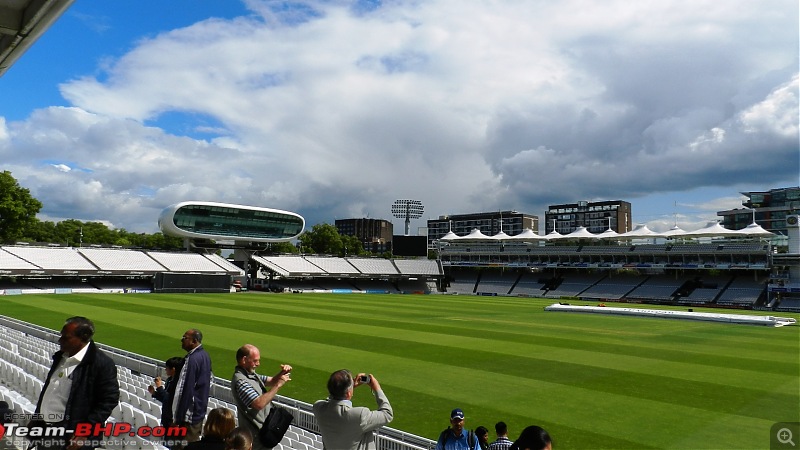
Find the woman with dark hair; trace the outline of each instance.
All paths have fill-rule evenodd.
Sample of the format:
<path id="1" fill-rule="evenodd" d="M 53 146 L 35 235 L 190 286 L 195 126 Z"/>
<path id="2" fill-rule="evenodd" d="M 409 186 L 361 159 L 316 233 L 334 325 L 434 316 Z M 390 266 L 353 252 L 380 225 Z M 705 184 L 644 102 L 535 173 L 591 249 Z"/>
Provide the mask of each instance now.
<path id="1" fill-rule="evenodd" d="M 184 450 L 224 450 L 226 447 L 226 438 L 236 425 L 233 411 L 227 408 L 219 408 L 211 409 L 206 419 L 203 430 L 203 434 L 201 440 L 189 443 Z"/>
<path id="2" fill-rule="evenodd" d="M 172 411 L 172 399 L 175 391 L 177 376 L 182 368 L 184 361 L 184 357 L 172 357 L 165 361 L 165 373 L 168 379 L 164 380 L 159 376 L 154 379 L 154 385 L 148 386 L 148 390 L 154 399 L 162 403 L 162 408 L 161 425 L 165 426 L 169 426 L 173 424 Z"/>
<path id="3" fill-rule="evenodd" d="M 228 435 L 225 440 L 225 450 L 252 450 L 253 446 L 253 437 L 249 430 L 240 426 L 233 429 Z"/>
<path id="4" fill-rule="evenodd" d="M 546 430 L 538 426 L 529 426 L 523 430 L 518 439 L 514 442 L 510 448 L 510 450 L 552 450 L 552 441 L 550 436 Z"/>
<path id="5" fill-rule="evenodd" d="M 478 426 L 475 430 L 475 434 L 478 439 L 478 442 L 482 450 L 487 450 L 489 446 L 488 437 L 489 430 L 483 426 Z"/>

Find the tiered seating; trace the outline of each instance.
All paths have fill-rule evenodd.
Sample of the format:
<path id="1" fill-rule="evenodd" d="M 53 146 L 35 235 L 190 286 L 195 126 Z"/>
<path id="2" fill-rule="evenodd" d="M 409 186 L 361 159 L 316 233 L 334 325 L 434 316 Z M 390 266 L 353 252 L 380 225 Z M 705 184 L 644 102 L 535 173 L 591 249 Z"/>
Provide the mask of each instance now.
<path id="1" fill-rule="evenodd" d="M 319 257 L 307 256 L 305 259 L 312 264 L 331 274 L 359 274 L 360 272 L 351 264 L 346 259 L 331 257 Z"/>
<path id="2" fill-rule="evenodd" d="M 4 250 L 43 269 L 50 270 L 90 270 L 95 271 L 98 269 L 72 247 L 21 247 L 4 247 Z"/>
<path id="3" fill-rule="evenodd" d="M 473 294 L 477 282 L 478 272 L 471 270 L 453 270 L 449 286 L 446 290 L 450 293 L 465 294 Z"/>
<path id="4" fill-rule="evenodd" d="M 683 284 L 685 280 L 676 280 L 670 277 L 660 276 L 652 276 L 624 297 L 629 298 L 661 300 L 667 301 L 671 300 L 678 288 Z"/>
<path id="5" fill-rule="evenodd" d="M 745 305 L 752 305 L 756 303 L 763 292 L 765 288 L 765 280 L 760 281 L 752 279 L 748 277 L 737 277 L 719 297 L 717 301 L 718 304 Z"/>
<path id="6" fill-rule="evenodd" d="M 295 274 L 324 275 L 328 273 L 319 267 L 313 264 L 304 258 L 299 256 L 276 256 L 274 257 L 261 257 L 260 259 L 279 267 L 283 269 L 287 273 Z"/>
<path id="7" fill-rule="evenodd" d="M 549 298 L 570 297 L 575 297 L 602 279 L 606 275 L 602 274 L 595 275 L 571 274 L 567 277 L 565 277 L 561 284 L 555 289 L 547 291 L 544 296 Z"/>
<path id="8" fill-rule="evenodd" d="M 150 251 L 146 253 L 161 265 L 170 271 L 181 272 L 204 272 L 217 273 L 226 271 L 223 268 L 206 258 L 201 254 L 187 253 L 179 253 L 157 252 Z"/>
<path id="9" fill-rule="evenodd" d="M 678 303 L 712 303 L 719 294 L 721 290 L 720 288 L 696 288 L 688 296 L 680 298 Z"/>
<path id="10" fill-rule="evenodd" d="M 620 299 L 633 290 L 636 286 L 640 284 L 645 280 L 645 276 L 637 277 L 628 276 L 626 277 L 605 278 L 581 293 L 581 297 L 586 297 L 608 299 Z"/>
<path id="11" fill-rule="evenodd" d="M 396 275 L 399 273 L 391 260 L 374 258 L 347 258 L 348 261 L 361 272 L 364 274 L 381 275 Z"/>
<path id="12" fill-rule="evenodd" d="M 442 274 L 441 269 L 436 260 L 422 259 L 408 260 L 398 259 L 394 261 L 395 265 L 401 274 L 412 275 L 423 275 L 438 276 Z"/>
<path id="13" fill-rule="evenodd" d="M 478 284 L 476 292 L 481 293 L 499 294 L 503 295 L 508 294 L 519 275 L 513 272 L 483 271 Z"/>
<path id="14" fill-rule="evenodd" d="M 0 267 L 7 270 L 22 270 L 37 269 L 38 267 L 32 264 L 9 252 L 4 246 L 3 248 L 0 248 Z"/>
<path id="15" fill-rule="evenodd" d="M 544 294 L 542 289 L 543 285 L 539 280 L 539 274 L 524 273 L 519 280 L 511 293 L 517 295 L 540 296 Z"/>
<path id="16" fill-rule="evenodd" d="M 204 256 L 208 259 L 215 264 L 219 266 L 226 271 L 233 274 L 237 274 L 239 276 L 244 276 L 245 274 L 243 269 L 237 266 L 221 256 L 217 254 L 205 254 Z"/>
<path id="17" fill-rule="evenodd" d="M 146 254 L 140 251 L 113 249 L 89 248 L 81 248 L 77 251 L 82 254 L 101 270 L 116 271 L 140 271 L 155 272 L 167 270 L 167 269 Z"/>

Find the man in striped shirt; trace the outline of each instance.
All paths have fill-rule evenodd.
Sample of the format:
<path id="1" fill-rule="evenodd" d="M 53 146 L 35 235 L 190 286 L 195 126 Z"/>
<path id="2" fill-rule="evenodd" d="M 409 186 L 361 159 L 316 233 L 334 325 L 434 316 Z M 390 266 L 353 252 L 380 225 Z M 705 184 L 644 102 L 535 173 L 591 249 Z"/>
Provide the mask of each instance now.
<path id="1" fill-rule="evenodd" d="M 258 348 L 250 344 L 246 344 L 237 350 L 236 357 L 237 364 L 232 379 L 232 386 L 234 393 L 234 399 L 237 406 L 238 423 L 249 430 L 253 437 L 253 450 L 264 450 L 265 448 L 258 438 L 259 432 L 269 413 L 271 402 L 281 388 L 286 382 L 291 381 L 290 374 L 292 367 L 286 364 L 282 364 L 278 373 L 272 377 L 256 374 L 255 370 L 260 364 L 260 352 Z"/>
<path id="2" fill-rule="evenodd" d="M 506 423 L 501 421 L 496 424 L 495 428 L 497 439 L 489 445 L 489 450 L 509 450 L 509 449 L 513 443 L 512 441 L 508 439 L 508 432 Z"/>

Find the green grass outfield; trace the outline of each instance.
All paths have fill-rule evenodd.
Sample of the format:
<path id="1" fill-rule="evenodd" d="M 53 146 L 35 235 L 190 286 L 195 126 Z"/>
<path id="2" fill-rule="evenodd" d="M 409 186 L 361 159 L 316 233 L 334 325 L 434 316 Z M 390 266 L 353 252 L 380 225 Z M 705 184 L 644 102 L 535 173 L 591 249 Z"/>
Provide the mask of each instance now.
<path id="1" fill-rule="evenodd" d="M 183 354 L 178 339 L 187 328 L 198 327 L 204 334 L 204 345 L 211 355 L 216 376 L 228 378 L 233 371 L 235 350 L 246 342 L 262 348 L 261 373 L 274 374 L 280 362 L 294 365 L 293 379 L 280 394 L 310 402 L 327 396 L 325 385 L 329 373 L 341 368 L 375 373 L 396 411 L 392 427 L 435 439 L 448 424 L 449 411 L 456 406 L 464 409 L 469 429 L 482 424 L 492 431 L 495 421 L 507 421 L 514 439 L 525 425 L 538 424 L 550 432 L 558 449 L 640 448 L 731 449 L 770 448 L 770 427 L 776 422 L 800 421 L 800 326 L 780 328 L 648 318 L 608 316 L 543 311 L 549 300 L 498 297 L 337 294 L 242 294 L 27 295 L 2 297 L 0 313 L 59 330 L 68 315 L 85 315 L 97 324 L 96 341 L 162 359 Z M 355 404 L 374 405 L 366 391 L 356 390 Z M 800 319 L 799 314 L 775 314 Z"/>

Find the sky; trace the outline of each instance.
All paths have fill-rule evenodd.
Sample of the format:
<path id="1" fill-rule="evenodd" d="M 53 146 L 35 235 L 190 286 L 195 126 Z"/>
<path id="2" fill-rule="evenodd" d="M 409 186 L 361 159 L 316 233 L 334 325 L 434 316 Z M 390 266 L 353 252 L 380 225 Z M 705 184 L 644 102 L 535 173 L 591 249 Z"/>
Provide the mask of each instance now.
<path id="1" fill-rule="evenodd" d="M 327 1 L 217 0 L 78 0 L 0 79 L 0 170 L 7 170 L 44 205 L 39 219 L 97 221 L 133 232 L 156 233 L 158 214 L 169 205 L 192 200 L 234 203 L 292 211 L 305 216 L 307 227 L 340 219 L 366 217 L 393 220 L 396 234 L 402 234 L 405 220 L 391 217 L 391 204 L 398 199 L 421 200 L 425 209 L 422 219 L 412 220 L 412 230 L 441 215 L 516 209 L 543 218 L 548 205 L 581 201 L 624 200 L 632 203 L 633 221 L 662 232 L 676 223 L 689 231 L 717 218 L 716 211 L 742 207 L 743 193 L 800 185 L 798 1 L 794 0 L 672 0 L 668 1 L 590 0 L 393 0 Z"/>

